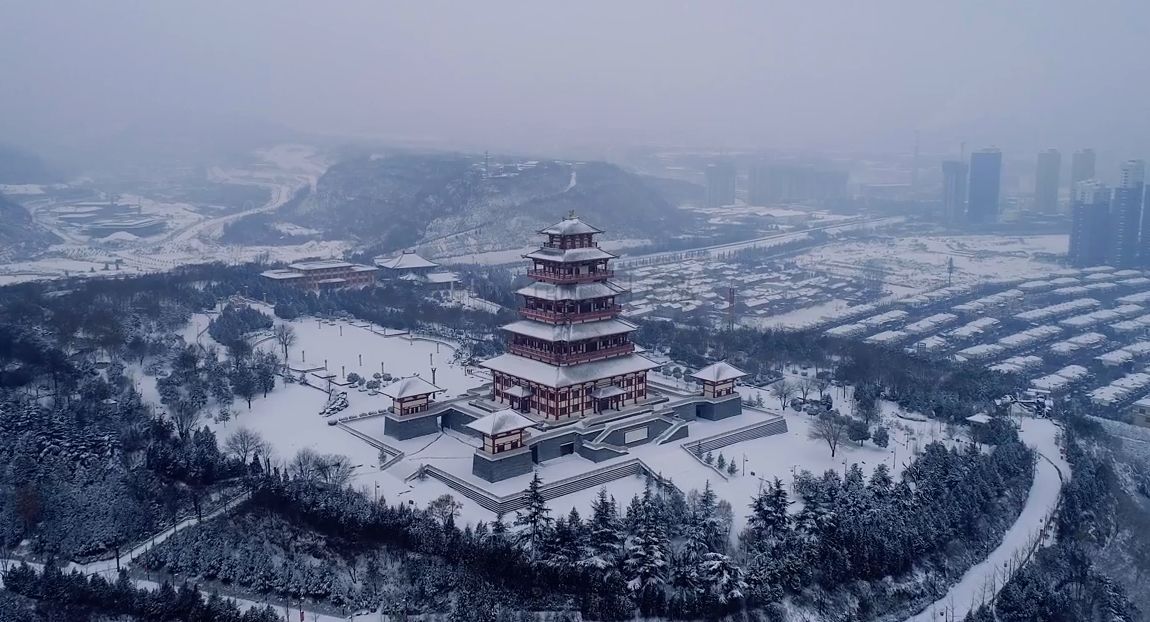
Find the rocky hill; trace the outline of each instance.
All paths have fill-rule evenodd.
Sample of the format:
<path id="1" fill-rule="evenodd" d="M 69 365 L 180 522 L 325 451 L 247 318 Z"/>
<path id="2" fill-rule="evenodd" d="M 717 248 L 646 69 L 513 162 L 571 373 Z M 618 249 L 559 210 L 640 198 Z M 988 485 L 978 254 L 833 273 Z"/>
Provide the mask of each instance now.
<path id="1" fill-rule="evenodd" d="M 39 251 L 51 244 L 60 241 L 55 235 L 39 226 L 23 206 L 0 194 L 0 260 L 4 261 L 26 257 Z"/>
<path id="2" fill-rule="evenodd" d="M 613 238 L 660 238 L 677 233 L 683 226 L 671 204 L 642 178 L 609 163 L 505 160 L 484 164 L 481 156 L 404 154 L 348 160 L 331 167 L 317 182 L 314 194 L 277 212 L 268 232 L 281 239 L 284 223 L 319 232 L 324 239 L 351 239 L 369 251 L 381 253 L 418 245 L 434 255 L 457 254 L 488 251 L 527 245 L 535 241 L 535 231 L 574 210 L 583 218 L 607 230 Z"/>

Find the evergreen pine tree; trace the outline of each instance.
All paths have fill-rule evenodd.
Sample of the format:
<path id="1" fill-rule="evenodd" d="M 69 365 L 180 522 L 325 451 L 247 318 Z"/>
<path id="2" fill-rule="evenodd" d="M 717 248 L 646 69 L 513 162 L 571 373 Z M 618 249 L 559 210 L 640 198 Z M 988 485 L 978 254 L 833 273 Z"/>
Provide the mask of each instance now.
<path id="1" fill-rule="evenodd" d="M 619 521 L 615 504 L 613 499 L 608 498 L 605 488 L 601 488 L 597 497 L 592 505 L 592 515 L 587 525 L 588 555 L 581 561 L 582 565 L 602 569 L 610 568 L 616 565 L 622 540 Z"/>
<path id="2" fill-rule="evenodd" d="M 643 612 L 647 614 L 658 613 L 662 605 L 663 591 L 666 580 L 668 561 L 668 541 L 663 527 L 658 520 L 649 487 L 644 492 L 639 508 L 636 532 L 627 541 L 624 565 L 628 587 L 635 596 Z"/>
<path id="3" fill-rule="evenodd" d="M 550 531 L 553 524 L 553 518 L 549 516 L 550 511 L 541 492 L 542 481 L 539 475 L 535 473 L 526 492 L 526 505 L 523 511 L 518 513 L 513 525 L 525 527 L 519 534 L 520 543 L 529 551 L 533 560 L 535 559 L 545 538 Z"/>

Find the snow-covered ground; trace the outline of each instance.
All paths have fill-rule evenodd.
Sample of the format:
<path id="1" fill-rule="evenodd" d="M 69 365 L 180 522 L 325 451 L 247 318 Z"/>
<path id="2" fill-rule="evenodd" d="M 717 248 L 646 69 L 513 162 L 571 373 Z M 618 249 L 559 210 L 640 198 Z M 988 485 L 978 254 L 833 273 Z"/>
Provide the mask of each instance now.
<path id="1" fill-rule="evenodd" d="M 795 261 L 814 270 L 856 272 L 860 266 L 870 263 L 885 270 L 884 282 L 892 292 L 908 295 L 948 284 L 947 262 L 953 259 L 955 271 L 951 277 L 953 284 L 967 284 L 985 280 L 1037 277 L 1045 275 L 1060 266 L 1051 261 L 1053 255 L 1065 255 L 1068 243 L 1067 235 L 1010 236 L 978 235 L 974 236 L 953 236 L 886 238 L 863 240 L 848 240 L 822 246 L 796 256 Z"/>
<path id="2" fill-rule="evenodd" d="M 36 220 L 64 239 L 35 260 L 0 264 L 0 285 L 68 276 L 107 275 L 106 264 L 114 271 L 116 262 L 120 263 L 119 273 L 162 272 L 182 265 L 222 261 L 236 263 L 264 259 L 275 261 L 291 261 L 306 258 L 342 257 L 351 244 L 346 241 L 312 241 L 304 244 L 283 246 L 239 246 L 223 245 L 215 241 L 225 225 L 247 215 L 276 209 L 289 200 L 300 187 L 313 185 L 328 163 L 311 148 L 298 145 L 280 145 L 256 153 L 262 162 L 240 169 L 209 168 L 209 178 L 214 182 L 253 185 L 267 188 L 272 195 L 267 203 L 222 216 L 199 211 L 192 205 L 159 201 L 143 196 L 121 195 L 119 203 L 140 207 L 141 216 L 163 219 L 168 227 L 162 234 L 141 238 L 124 236 L 94 241 L 78 235 L 71 229 L 59 226 L 54 213 L 68 207 L 46 202 L 28 203 L 28 207 Z"/>
<path id="3" fill-rule="evenodd" d="M 740 324 L 762 329 L 793 329 L 805 327 L 830 317 L 847 309 L 849 305 L 846 301 L 835 299 L 826 302 L 780 314 L 762 317 L 740 318 Z"/>

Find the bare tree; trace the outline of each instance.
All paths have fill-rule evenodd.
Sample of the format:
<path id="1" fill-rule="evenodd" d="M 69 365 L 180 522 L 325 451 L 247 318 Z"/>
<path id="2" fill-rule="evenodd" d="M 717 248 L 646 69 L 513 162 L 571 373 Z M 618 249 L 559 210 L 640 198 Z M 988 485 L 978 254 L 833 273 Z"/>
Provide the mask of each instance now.
<path id="1" fill-rule="evenodd" d="M 463 507 L 461 503 L 455 500 L 453 496 L 449 494 L 443 494 L 427 504 L 427 511 L 439 521 L 442 525 L 446 525 L 461 513 L 460 511 Z"/>
<path id="2" fill-rule="evenodd" d="M 839 444 L 845 435 L 849 424 L 849 419 L 834 412 L 829 412 L 820 416 L 812 425 L 808 436 L 814 440 L 824 440 L 830 449 L 832 458 L 834 458 Z"/>
<path id="3" fill-rule="evenodd" d="M 265 455 L 267 451 L 267 445 L 257 432 L 245 427 L 240 427 L 225 441 L 224 450 L 234 455 L 241 461 L 246 463 L 256 455 Z"/>
<path id="4" fill-rule="evenodd" d="M 824 397 L 827 393 L 827 391 L 831 385 L 831 381 L 826 378 L 816 378 L 814 382 L 815 386 L 819 393 L 820 398 Z"/>
<path id="5" fill-rule="evenodd" d="M 318 453 L 311 449 L 305 447 L 295 455 L 287 466 L 288 472 L 296 478 L 309 481 L 317 478 L 317 470 L 316 465 L 320 462 L 321 458 Z"/>
<path id="6" fill-rule="evenodd" d="M 813 380 L 807 376 L 797 382 L 797 389 L 803 401 L 806 402 L 810 394 L 815 388 L 815 384 Z"/>
<path id="7" fill-rule="evenodd" d="M 346 456 L 330 454 L 319 457 L 319 461 L 315 464 L 317 474 L 322 481 L 329 484 L 340 487 L 346 486 L 353 475 L 354 467 Z"/>
<path id="8" fill-rule="evenodd" d="M 281 347 L 283 351 L 283 357 L 286 364 L 290 347 L 296 343 L 297 339 L 296 333 L 294 329 L 291 325 L 284 323 L 280 323 L 274 328 L 273 333 L 275 340 Z"/>
<path id="9" fill-rule="evenodd" d="M 771 389 L 770 389 L 773 396 L 780 400 L 780 409 L 785 410 L 787 403 L 794 394 L 794 388 L 792 384 L 784 378 L 771 385 Z"/>

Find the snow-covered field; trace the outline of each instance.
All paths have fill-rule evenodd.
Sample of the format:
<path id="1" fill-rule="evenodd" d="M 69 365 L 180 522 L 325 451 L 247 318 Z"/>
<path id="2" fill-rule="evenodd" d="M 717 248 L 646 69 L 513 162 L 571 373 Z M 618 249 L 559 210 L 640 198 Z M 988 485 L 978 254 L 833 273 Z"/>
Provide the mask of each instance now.
<path id="1" fill-rule="evenodd" d="M 1068 235 L 1013 236 L 979 235 L 975 236 L 953 236 L 890 238 L 840 242 L 820 247 L 796 256 L 797 262 L 814 270 L 855 272 L 863 264 L 873 263 L 886 271 L 885 284 L 895 293 L 906 295 L 947 285 L 947 263 L 953 258 L 955 271 L 952 277 L 954 284 L 967 284 L 989 279 L 1003 279 L 1037 277 L 1061 267 L 1051 261 L 1053 255 L 1065 255 L 1068 243 Z"/>

